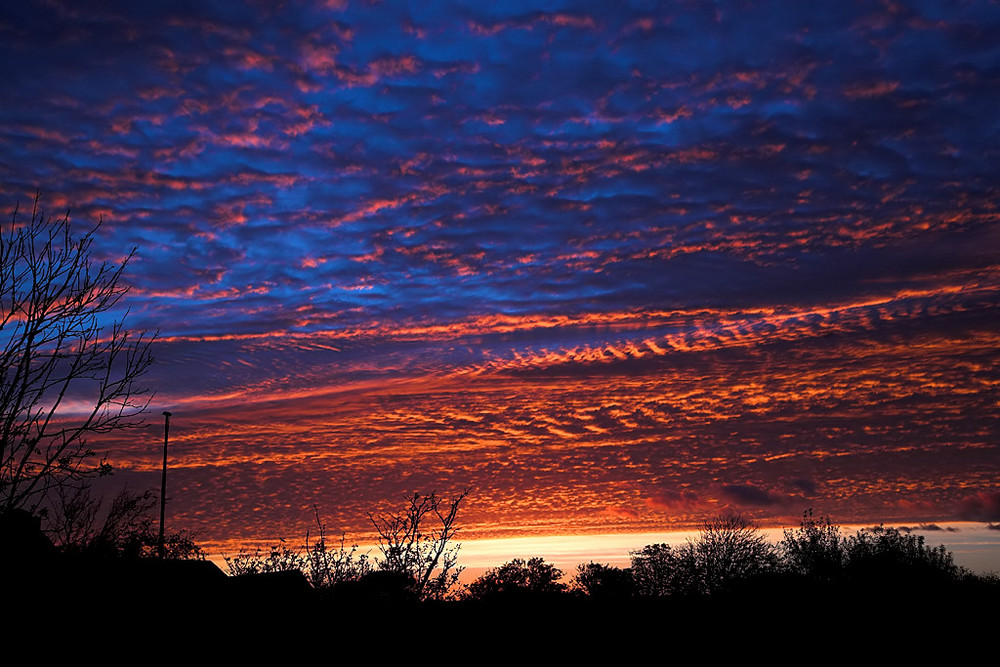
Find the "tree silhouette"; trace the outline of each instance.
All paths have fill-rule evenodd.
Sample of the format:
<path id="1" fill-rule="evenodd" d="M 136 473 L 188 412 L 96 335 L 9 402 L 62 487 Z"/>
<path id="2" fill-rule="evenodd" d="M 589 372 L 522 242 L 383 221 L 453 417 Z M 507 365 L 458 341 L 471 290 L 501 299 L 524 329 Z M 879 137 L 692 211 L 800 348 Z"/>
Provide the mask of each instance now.
<path id="1" fill-rule="evenodd" d="M 564 575 L 562 571 L 537 556 L 526 560 L 514 559 L 496 568 L 491 569 L 467 586 L 465 597 L 469 599 L 480 600 L 503 596 L 546 595 L 564 592 L 567 586 L 558 580 Z"/>
<path id="2" fill-rule="evenodd" d="M 780 564 L 775 549 L 764 537 L 752 522 L 738 514 L 717 517 L 705 522 L 697 540 L 675 547 L 665 544 L 653 544 L 631 553 L 631 571 L 637 595 L 652 597 L 671 595 L 698 595 L 722 592 L 734 585 L 777 570 Z"/>
<path id="3" fill-rule="evenodd" d="M 574 589 L 593 598 L 599 598 L 604 599 L 629 597 L 633 595 L 635 590 L 633 571 L 629 568 L 621 568 L 591 561 L 585 564 L 581 563 L 578 567 L 572 583 Z"/>
<path id="4" fill-rule="evenodd" d="M 114 312 L 128 289 L 120 280 L 134 249 L 118 264 L 94 262 L 91 252 L 99 224 L 77 238 L 72 234 L 68 216 L 47 219 L 39 210 L 37 195 L 29 221 L 19 221 L 16 208 L 8 225 L 0 226 L 0 451 L 0 512 L 20 508 L 36 511 L 51 489 L 109 469 L 105 461 L 93 466 L 94 451 L 88 446 L 88 436 L 139 426 L 149 399 L 137 382 L 151 365 L 150 339 L 144 332 L 134 333 L 124 327 L 124 316 L 115 319 Z"/>
<path id="5" fill-rule="evenodd" d="M 800 529 L 784 531 L 784 538 L 778 545 L 784 568 L 789 572 L 818 582 L 851 581 L 860 585 L 867 585 L 874 581 L 891 581 L 950 582 L 968 574 L 954 563 L 953 556 L 944 545 L 933 547 L 925 545 L 923 537 L 892 527 L 878 526 L 859 530 L 856 535 L 841 536 L 840 528 L 825 517 L 814 519 L 811 510 L 804 513 Z"/>
<path id="6" fill-rule="evenodd" d="M 863 582 L 874 580 L 906 580 L 945 583 L 953 581 L 965 572 L 954 563 L 952 554 L 943 544 L 936 547 L 927 547 L 923 536 L 906 533 L 898 529 L 880 526 L 860 530 L 844 542 L 845 568 L 847 576 Z"/>
<path id="7" fill-rule="evenodd" d="M 776 571 L 779 563 L 774 546 L 768 542 L 753 522 L 739 514 L 728 514 L 705 522 L 694 548 L 704 590 L 708 593 L 720 592 L 733 584 Z"/>
<path id="8" fill-rule="evenodd" d="M 794 530 L 788 529 L 784 531 L 784 537 L 778 546 L 784 566 L 791 573 L 809 577 L 816 581 L 830 581 L 842 575 L 846 560 L 845 541 L 841 535 L 839 526 L 832 524 L 829 517 L 814 518 L 811 508 L 804 513 L 800 527 Z"/>
<path id="9" fill-rule="evenodd" d="M 73 488 L 61 486 L 56 489 L 55 500 L 51 504 L 48 523 L 50 537 L 63 552 L 105 557 L 144 558 L 159 557 L 159 538 L 149 513 L 157 504 L 157 496 L 153 491 L 137 492 L 124 488 L 112 499 L 106 510 L 102 508 L 103 502 L 93 497 L 88 486 Z M 204 560 L 205 554 L 183 531 L 166 535 L 164 539 L 164 554 L 166 558 Z"/>
<path id="10" fill-rule="evenodd" d="M 448 503 L 434 492 L 428 495 L 414 493 L 402 511 L 367 515 L 376 530 L 381 557 L 375 560 L 379 570 L 412 576 L 412 587 L 419 600 L 444 599 L 456 583 L 463 568 L 457 566 L 457 558 L 460 545 L 452 543 L 457 531 L 456 520 L 460 504 L 469 492 L 468 488 Z"/>
<path id="11" fill-rule="evenodd" d="M 689 542 L 676 548 L 664 543 L 647 545 L 640 550 L 631 552 L 631 570 L 636 594 L 645 597 L 658 597 L 672 595 L 688 595 L 702 592 L 701 579 L 697 563 L 697 557 L 692 543 Z"/>

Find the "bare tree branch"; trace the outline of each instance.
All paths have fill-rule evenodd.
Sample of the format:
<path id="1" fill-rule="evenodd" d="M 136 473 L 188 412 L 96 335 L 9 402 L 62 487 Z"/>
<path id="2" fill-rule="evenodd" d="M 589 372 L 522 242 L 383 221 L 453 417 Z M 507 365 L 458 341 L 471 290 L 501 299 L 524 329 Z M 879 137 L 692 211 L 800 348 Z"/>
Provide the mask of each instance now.
<path id="1" fill-rule="evenodd" d="M 460 545 L 452 543 L 458 529 L 455 523 L 460 504 L 469 492 L 467 488 L 448 504 L 433 492 L 428 495 L 414 494 L 408 501 L 408 505 L 402 512 L 368 515 L 378 535 L 378 546 L 382 556 L 376 563 L 380 570 L 402 573 L 412 577 L 414 590 L 419 599 L 443 599 L 455 584 L 463 568 L 456 567 Z"/>
<path id="2" fill-rule="evenodd" d="M 153 362 L 150 347 L 156 335 L 129 331 L 123 323 L 128 311 L 115 320 L 114 312 L 129 288 L 122 283 L 123 271 L 135 253 L 134 249 L 118 264 L 94 262 L 91 251 L 100 223 L 80 236 L 72 235 L 68 214 L 60 218 L 46 218 L 40 211 L 37 195 L 29 222 L 19 221 L 16 208 L 8 225 L 0 226 L 0 511 L 16 508 L 35 510 L 53 487 L 77 481 L 107 469 L 104 463 L 93 465 L 94 452 L 88 445 L 88 436 L 140 426 L 151 395 L 137 383 Z"/>

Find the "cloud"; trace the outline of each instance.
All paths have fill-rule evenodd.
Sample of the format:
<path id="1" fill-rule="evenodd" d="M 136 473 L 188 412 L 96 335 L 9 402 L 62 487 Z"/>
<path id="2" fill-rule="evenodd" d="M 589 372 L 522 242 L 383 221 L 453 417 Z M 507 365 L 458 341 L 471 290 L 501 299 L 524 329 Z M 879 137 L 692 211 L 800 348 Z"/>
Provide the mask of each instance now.
<path id="1" fill-rule="evenodd" d="M 733 484 L 721 486 L 723 500 L 742 506 L 765 507 L 782 504 L 786 500 L 775 493 L 753 485 L 743 484 Z"/>
<path id="2" fill-rule="evenodd" d="M 697 494 L 689 490 L 680 491 L 662 490 L 646 498 L 646 506 L 657 511 L 676 512 L 682 512 L 686 513 L 699 510 L 703 508 L 705 504 L 704 500 Z"/>
<path id="3" fill-rule="evenodd" d="M 810 497 L 817 495 L 817 483 L 813 480 L 806 478 L 799 478 L 792 480 L 792 486 L 802 492 L 805 496 Z"/>
<path id="4" fill-rule="evenodd" d="M 984 490 L 973 495 L 967 496 L 960 501 L 957 508 L 958 516 L 964 520 L 986 522 L 995 522 L 1000 521 L 1000 491 L 990 491 Z"/>
<path id="5" fill-rule="evenodd" d="M 928 532 L 941 531 L 956 532 L 958 529 L 952 527 L 944 528 L 936 524 L 930 523 L 932 524 L 920 524 L 916 526 L 900 526 L 897 528 L 901 531 L 908 533 L 915 531 Z"/>
<path id="6" fill-rule="evenodd" d="M 639 519 L 641 515 L 638 511 L 632 508 L 624 507 L 611 507 L 609 506 L 602 511 L 604 515 L 612 519 L 621 519 L 634 521 Z"/>
<path id="7" fill-rule="evenodd" d="M 623 489 L 656 488 L 646 507 L 690 520 L 713 505 L 689 489 L 717 488 L 720 479 L 758 480 L 722 488 L 722 501 L 778 513 L 784 499 L 818 494 L 851 517 L 893 506 L 920 521 L 970 483 L 969 470 L 993 471 L 1000 289 L 996 114 L 998 17 L 990 2 L 970 2 L 942 8 L 781 2 L 779 11 L 736 3 L 659 5 L 608 3 L 545 12 L 524 3 L 350 3 L 333 0 L 275 10 L 265 3 L 73 6 L 7 2 L 0 10 L 0 70 L 9 91 L 0 111 L 0 209 L 42 190 L 47 211 L 70 209 L 81 226 L 103 217 L 101 252 L 112 258 L 140 246 L 127 274 L 132 324 L 162 331 L 162 354 L 151 380 L 182 405 L 276 402 L 293 429 L 280 435 L 324 458 L 344 442 L 408 459 L 450 441 L 462 452 L 498 447 L 521 454 L 517 471 L 496 455 L 424 463 L 420 473 L 481 475 L 538 494 L 508 512 L 541 513 L 579 493 L 588 516 L 636 505 Z M 340 402 L 348 394 L 365 407 L 339 417 L 351 430 L 325 425 L 321 408 L 306 420 L 288 407 Z M 286 446 L 233 426 L 223 457 Z M 961 516 L 1000 521 L 993 492 L 982 492 L 955 508 Z M 386 456 L 378 483 L 338 470 L 372 494 L 408 480 Z M 279 473 L 290 489 L 326 483 L 316 470 Z M 913 502 L 894 489 L 928 487 L 931 469 L 937 490 Z M 615 492 L 610 500 L 584 471 L 595 469 Z M 204 442 L 221 443 L 221 425 Z"/>

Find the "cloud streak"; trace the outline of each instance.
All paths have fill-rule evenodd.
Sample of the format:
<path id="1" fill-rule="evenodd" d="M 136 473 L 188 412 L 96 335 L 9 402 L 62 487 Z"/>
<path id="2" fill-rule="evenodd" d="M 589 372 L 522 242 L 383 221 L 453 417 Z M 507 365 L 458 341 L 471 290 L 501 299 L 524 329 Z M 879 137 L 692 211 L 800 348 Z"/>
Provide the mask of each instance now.
<path id="1" fill-rule="evenodd" d="M 45 208 L 86 224 L 104 217 L 99 248 L 111 258 L 140 247 L 129 269 L 131 322 L 161 332 L 153 388 L 175 411 L 185 453 L 182 517 L 225 538 L 307 523 L 313 498 L 337 511 L 332 520 L 358 527 L 366 509 L 411 490 L 475 484 L 474 521 L 484 534 L 504 523 L 530 531 L 647 530 L 702 521 L 704 513 L 739 505 L 772 522 L 822 503 L 841 520 L 988 518 L 996 465 L 1000 288 L 996 109 L 1000 87 L 1000 22 L 990 2 L 904 7 L 877 2 L 818 7 L 786 2 L 610 6 L 606 3 L 438 3 L 420 6 L 387 0 L 373 6 L 362 2 L 303 3 L 281 11 L 252 0 L 207 7 L 30 2 L 0 9 L 0 68 L 9 92 L 0 114 L 0 204 L 11 210 L 41 189 Z M 123 466 L 144 471 L 150 464 L 143 445 L 112 442 Z M 215 523 L 222 507 L 253 520 Z"/>

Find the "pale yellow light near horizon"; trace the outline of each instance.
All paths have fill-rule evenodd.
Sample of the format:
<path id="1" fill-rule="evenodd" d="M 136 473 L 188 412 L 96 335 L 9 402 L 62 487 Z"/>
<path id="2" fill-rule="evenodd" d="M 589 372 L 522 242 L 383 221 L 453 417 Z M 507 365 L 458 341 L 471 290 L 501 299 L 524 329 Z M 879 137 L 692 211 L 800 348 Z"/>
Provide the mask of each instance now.
<path id="1" fill-rule="evenodd" d="M 629 554 L 651 544 L 663 543 L 678 545 L 698 539 L 699 531 L 695 529 L 683 531 L 557 536 L 537 536 L 468 540 L 456 540 L 460 544 L 459 565 L 465 568 L 460 581 L 468 583 L 488 570 L 516 558 L 525 559 L 539 556 L 565 573 L 564 581 L 568 582 L 574 575 L 579 564 L 594 562 L 620 567 L 629 565 Z M 932 547 L 943 544 L 953 553 L 956 563 L 979 573 L 1000 572 L 1000 531 L 982 523 L 955 522 L 939 525 L 939 529 L 913 531 L 925 536 L 925 544 Z M 777 543 L 782 539 L 784 530 L 795 526 L 762 528 L 761 533 L 770 543 Z M 360 544 L 357 552 L 372 557 L 378 552 L 375 544 Z M 842 535 L 851 535 L 871 525 L 841 525 Z M 225 562 L 220 554 L 212 553 L 210 559 L 225 570 Z M 230 555 L 236 553 L 234 549 L 223 553 Z"/>

